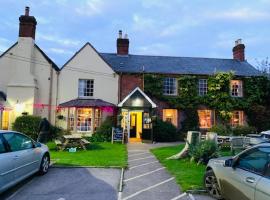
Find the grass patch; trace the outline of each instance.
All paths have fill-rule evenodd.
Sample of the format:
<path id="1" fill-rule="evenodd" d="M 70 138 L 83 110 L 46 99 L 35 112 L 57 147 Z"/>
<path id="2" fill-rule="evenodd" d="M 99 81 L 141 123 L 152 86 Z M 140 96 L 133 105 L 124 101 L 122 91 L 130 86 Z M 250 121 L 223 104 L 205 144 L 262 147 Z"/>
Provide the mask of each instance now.
<path id="1" fill-rule="evenodd" d="M 179 152 L 184 148 L 184 144 L 180 145 L 168 147 L 164 147 L 153 149 L 151 149 L 151 152 L 155 155 L 162 165 L 166 167 L 169 172 L 175 177 L 176 181 L 181 187 L 184 191 L 192 189 L 202 189 L 203 187 L 203 179 L 205 171 L 206 166 L 202 164 L 198 165 L 194 162 L 190 162 L 190 159 L 168 160 L 165 159 Z M 220 152 L 220 155 L 225 156 L 231 155 L 229 149 L 228 151 L 224 151 Z"/>
<path id="2" fill-rule="evenodd" d="M 55 144 L 51 142 L 47 144 L 50 149 L 51 159 L 55 161 L 55 165 L 68 166 L 84 166 L 107 167 L 127 167 L 127 153 L 126 146 L 122 144 L 100 143 L 91 143 L 89 146 L 87 151 L 82 150 L 72 153 L 68 152 L 67 150 L 63 151 L 55 151 Z"/>

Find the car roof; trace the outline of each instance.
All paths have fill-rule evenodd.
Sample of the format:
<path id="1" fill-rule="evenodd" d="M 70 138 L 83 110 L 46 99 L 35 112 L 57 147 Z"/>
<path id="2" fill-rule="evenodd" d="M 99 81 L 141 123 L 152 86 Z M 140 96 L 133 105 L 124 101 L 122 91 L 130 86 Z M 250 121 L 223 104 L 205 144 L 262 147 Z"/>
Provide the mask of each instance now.
<path id="1" fill-rule="evenodd" d="M 257 145 L 253 146 L 256 147 L 270 147 L 270 143 L 266 142 L 268 143 L 261 143 Z"/>
<path id="2" fill-rule="evenodd" d="M 270 130 L 266 131 L 261 132 L 261 134 L 265 134 L 270 135 Z"/>
<path id="3" fill-rule="evenodd" d="M 9 130 L 0 130 L 0 134 L 13 132 L 14 133 L 18 133 L 20 132 Z"/>

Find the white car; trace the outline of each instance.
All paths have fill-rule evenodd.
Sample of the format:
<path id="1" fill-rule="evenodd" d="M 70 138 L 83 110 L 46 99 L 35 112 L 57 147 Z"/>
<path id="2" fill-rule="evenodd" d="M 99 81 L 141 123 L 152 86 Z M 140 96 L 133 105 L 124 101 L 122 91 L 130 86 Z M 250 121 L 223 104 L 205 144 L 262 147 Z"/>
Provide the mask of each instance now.
<path id="1" fill-rule="evenodd" d="M 0 193 L 4 191 L 30 176 L 38 172 L 43 175 L 47 173 L 49 168 L 50 160 L 50 156 L 48 148 L 46 145 L 36 142 L 32 139 L 25 135 L 21 133 L 12 131 L 0 131 Z"/>
<path id="2" fill-rule="evenodd" d="M 214 159 L 210 160 L 207 166 L 204 181 L 205 187 L 211 196 L 217 199 L 236 200 L 270 200 L 270 143 L 263 143 L 250 148 L 233 157 L 226 157 Z"/>

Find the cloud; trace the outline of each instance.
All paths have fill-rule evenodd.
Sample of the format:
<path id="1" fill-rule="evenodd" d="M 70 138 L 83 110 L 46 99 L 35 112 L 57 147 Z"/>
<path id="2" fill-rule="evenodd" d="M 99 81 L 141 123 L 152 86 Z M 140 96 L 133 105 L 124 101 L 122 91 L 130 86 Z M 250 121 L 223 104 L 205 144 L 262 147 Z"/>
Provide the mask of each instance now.
<path id="1" fill-rule="evenodd" d="M 138 46 L 140 47 L 136 48 L 136 52 L 139 54 L 154 55 L 165 55 L 170 54 L 170 48 L 167 44 L 163 43 L 151 43 L 153 44 Z"/>
<path id="2" fill-rule="evenodd" d="M 78 40 L 70 39 L 66 38 L 62 38 L 58 36 L 46 34 L 39 33 L 38 35 L 37 33 L 37 39 L 48 41 L 60 44 L 60 45 L 70 47 L 77 47 L 81 42 Z"/>
<path id="3" fill-rule="evenodd" d="M 86 0 L 81 6 L 75 9 L 76 12 L 81 15 L 87 16 L 91 16 L 98 15 L 103 13 L 105 6 L 105 2 L 104 4 L 103 0 Z"/>
<path id="4" fill-rule="evenodd" d="M 156 27 L 157 29 L 158 27 L 158 25 L 155 20 L 154 20 L 150 18 L 143 17 L 138 14 L 134 14 L 132 18 L 133 22 L 133 27 L 132 25 L 133 30 L 138 31 L 148 31 Z"/>
<path id="5" fill-rule="evenodd" d="M 233 20 L 249 21 L 254 20 L 269 20 L 270 18 L 270 13 L 268 12 L 261 11 L 250 8 L 242 8 L 238 9 L 235 9 L 228 11 L 214 12 L 208 13 L 205 15 L 209 17 L 208 18 L 216 19 Z"/>
<path id="6" fill-rule="evenodd" d="M 60 54 L 66 54 L 70 55 L 74 53 L 74 52 L 64 49 L 58 48 L 49 48 L 49 50 L 48 51 L 53 53 Z"/>

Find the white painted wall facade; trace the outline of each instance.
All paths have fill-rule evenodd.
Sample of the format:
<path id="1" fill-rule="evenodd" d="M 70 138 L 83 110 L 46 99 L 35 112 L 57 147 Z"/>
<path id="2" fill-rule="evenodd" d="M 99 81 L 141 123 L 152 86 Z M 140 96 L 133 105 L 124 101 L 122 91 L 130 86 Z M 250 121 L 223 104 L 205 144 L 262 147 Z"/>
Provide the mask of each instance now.
<path id="1" fill-rule="evenodd" d="M 10 114 L 10 118 L 9 129 L 16 118 L 22 114 L 22 112 L 26 112 L 30 115 L 34 114 L 39 116 L 48 118 L 54 125 L 55 119 L 56 97 L 57 89 L 56 85 L 57 81 L 57 72 L 52 67 L 50 63 L 48 62 L 35 45 L 34 40 L 29 37 L 20 37 L 17 44 L 6 53 L 0 57 L 0 90 L 4 92 L 7 96 L 7 101 L 4 103 L 5 107 L 11 109 Z M 50 102 L 49 98 L 51 79 L 52 81 L 52 99 Z M 49 109 L 52 111 L 49 117 Z M 37 106 L 39 105 L 45 105 L 43 106 Z"/>

